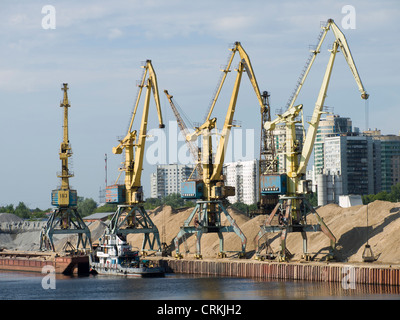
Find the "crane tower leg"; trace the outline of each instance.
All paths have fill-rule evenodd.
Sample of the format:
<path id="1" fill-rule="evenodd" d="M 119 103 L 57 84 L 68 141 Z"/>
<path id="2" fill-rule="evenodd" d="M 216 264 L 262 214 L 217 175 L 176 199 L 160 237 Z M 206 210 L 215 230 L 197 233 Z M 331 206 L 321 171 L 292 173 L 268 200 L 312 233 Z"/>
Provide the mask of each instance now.
<path id="1" fill-rule="evenodd" d="M 196 238 L 196 249 L 195 258 L 202 259 L 201 250 L 201 238 L 204 233 L 217 233 L 219 238 L 220 248 L 219 257 L 225 257 L 223 233 L 226 232 L 234 232 L 241 240 L 241 249 L 239 252 L 239 256 L 244 258 L 247 240 L 245 236 L 223 205 L 221 201 L 216 200 L 214 201 L 198 201 L 195 207 L 189 216 L 185 221 L 174 241 L 176 253 L 175 258 L 182 258 L 182 255 L 179 250 L 180 241 L 181 237 L 186 242 L 186 234 L 195 234 Z M 223 213 L 230 225 L 224 227 L 221 223 L 221 213 Z M 193 222 L 191 221 L 195 218 Z"/>
<path id="2" fill-rule="evenodd" d="M 92 249 L 91 237 L 89 229 L 80 216 L 76 208 L 56 208 L 51 214 L 46 225 L 41 232 L 40 239 L 40 250 L 43 251 L 50 250 L 55 251 L 55 247 L 53 237 L 54 234 L 70 234 L 68 235 L 77 234 L 78 236 L 76 247 L 76 251 L 84 251 Z"/>
<path id="3" fill-rule="evenodd" d="M 279 233 L 280 245 L 280 249 L 278 253 L 279 261 L 288 261 L 291 255 L 286 245 L 287 233 L 300 232 L 303 240 L 303 253 L 302 258 L 306 260 L 310 260 L 310 255 L 308 251 L 308 247 L 307 232 L 318 232 L 322 231 L 330 240 L 329 252 L 326 256 L 327 260 L 333 259 L 336 245 L 336 238 L 313 207 L 310 205 L 304 197 L 281 197 L 278 204 L 262 226 L 258 234 L 255 239 L 257 247 L 256 252 L 256 259 L 264 260 L 261 253 L 264 247 L 269 247 L 269 243 L 266 244 L 262 241 L 267 233 Z M 308 224 L 306 218 L 309 213 L 313 214 L 317 221 L 317 224 Z M 275 214 L 280 218 L 278 224 L 273 224 L 272 221 Z M 296 203 L 296 210 L 293 210 L 293 204 Z"/>
<path id="4" fill-rule="evenodd" d="M 141 250 L 142 254 L 151 251 L 161 252 L 161 243 L 158 229 L 149 216 L 143 206 L 138 204 L 133 206 L 127 205 L 119 205 L 111 220 L 110 225 L 107 231 L 110 234 L 120 234 L 125 236 L 128 234 L 138 234 L 142 233 L 144 237 Z"/>

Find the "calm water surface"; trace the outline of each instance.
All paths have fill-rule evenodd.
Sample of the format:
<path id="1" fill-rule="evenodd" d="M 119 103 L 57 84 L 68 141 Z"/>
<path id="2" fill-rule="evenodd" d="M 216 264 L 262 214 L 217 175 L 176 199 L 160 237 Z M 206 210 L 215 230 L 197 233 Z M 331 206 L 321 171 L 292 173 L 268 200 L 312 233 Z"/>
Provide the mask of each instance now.
<path id="1" fill-rule="evenodd" d="M 340 283 L 323 283 L 299 281 L 262 281 L 251 279 L 226 277 L 222 278 L 173 274 L 168 274 L 163 278 L 150 278 L 146 279 L 115 276 L 104 276 L 70 277 L 57 275 L 55 281 L 56 289 L 43 289 L 42 282 L 45 275 L 37 273 L 29 273 L 0 271 L 0 300 L 31 300 L 38 299 L 45 300 L 49 299 L 54 300 L 123 300 L 127 299 L 134 300 L 259 300 L 282 299 L 400 299 L 400 291 L 399 287 L 379 286 L 367 286 L 356 284 L 356 289 L 344 289 Z"/>

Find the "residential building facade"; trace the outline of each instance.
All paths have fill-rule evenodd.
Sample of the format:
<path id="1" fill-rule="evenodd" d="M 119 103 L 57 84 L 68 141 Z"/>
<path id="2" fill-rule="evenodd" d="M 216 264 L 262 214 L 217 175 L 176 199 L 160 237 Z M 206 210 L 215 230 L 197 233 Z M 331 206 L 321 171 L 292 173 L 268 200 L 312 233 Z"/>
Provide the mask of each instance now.
<path id="1" fill-rule="evenodd" d="M 230 203 L 241 202 L 250 205 L 256 203 L 258 200 L 258 181 L 259 177 L 258 168 L 258 160 L 250 160 L 248 161 L 239 161 L 225 164 L 224 167 L 225 183 L 227 186 L 231 186 L 235 187 L 235 195 L 227 198 Z"/>
<path id="2" fill-rule="evenodd" d="M 194 165 L 170 164 L 164 165 L 157 165 L 157 169 L 156 172 L 152 173 L 150 177 L 150 190 L 151 188 L 150 197 L 153 198 L 159 198 L 167 196 L 174 193 L 181 193 L 181 182 L 186 181 L 191 175 L 194 169 Z"/>
<path id="3" fill-rule="evenodd" d="M 342 194 L 347 195 L 352 194 L 359 195 L 374 194 L 374 169 L 373 138 L 366 136 L 361 136 L 354 134 L 342 134 L 340 135 L 334 135 L 325 137 L 324 142 L 324 171 L 332 174 L 341 175 L 342 185 Z"/>
<path id="4" fill-rule="evenodd" d="M 324 118 L 320 120 L 320 124 L 318 128 L 315 142 L 314 147 L 314 164 L 316 173 L 322 173 L 324 166 L 324 139 L 328 136 L 337 133 L 348 133 L 352 132 L 352 122 L 350 118 L 344 117 L 340 117 L 339 115 L 329 114 Z"/>
<path id="5" fill-rule="evenodd" d="M 385 135 L 383 136 L 374 136 L 375 144 L 379 145 L 376 148 L 380 150 L 380 156 L 377 160 L 379 163 L 380 161 L 381 191 L 391 192 L 391 186 L 400 182 L 400 170 L 399 166 L 400 156 L 400 136 L 390 135 Z"/>

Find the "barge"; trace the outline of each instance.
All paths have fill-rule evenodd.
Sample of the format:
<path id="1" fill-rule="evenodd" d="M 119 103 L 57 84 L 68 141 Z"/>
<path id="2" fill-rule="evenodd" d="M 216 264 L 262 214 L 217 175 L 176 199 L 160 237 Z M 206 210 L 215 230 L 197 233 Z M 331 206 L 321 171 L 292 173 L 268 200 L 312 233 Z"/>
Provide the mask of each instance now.
<path id="1" fill-rule="evenodd" d="M 85 254 L 85 255 L 52 252 L 28 251 L 2 250 L 0 253 L 0 270 L 31 272 L 37 272 L 41 273 L 44 266 L 52 266 L 57 274 L 63 274 L 67 275 L 74 274 L 89 274 L 89 256 Z"/>

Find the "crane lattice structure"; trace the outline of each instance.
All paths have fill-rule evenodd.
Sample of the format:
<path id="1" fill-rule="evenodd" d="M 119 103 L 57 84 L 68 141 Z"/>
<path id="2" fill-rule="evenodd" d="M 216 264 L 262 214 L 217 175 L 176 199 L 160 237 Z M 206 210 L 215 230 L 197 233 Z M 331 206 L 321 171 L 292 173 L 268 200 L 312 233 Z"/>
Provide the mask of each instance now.
<path id="1" fill-rule="evenodd" d="M 114 154 L 120 154 L 125 150 L 125 161 L 120 171 L 125 173 L 125 183 L 121 185 L 116 184 L 106 187 L 106 203 L 118 203 L 118 209 L 113 216 L 106 232 L 109 234 L 116 234 L 121 237 L 125 237 L 129 234 L 143 234 L 142 253 L 152 252 L 161 253 L 161 246 L 158 228 L 153 222 L 143 206 L 144 200 L 143 189 L 141 183 L 141 178 L 145 149 L 150 100 L 151 93 L 153 93 L 158 115 L 159 127 L 164 128 L 163 122 L 156 74 L 152 65 L 151 60 L 147 60 L 143 66 L 144 70 L 140 84 L 134 108 L 126 136 L 120 140 L 119 145 L 112 150 Z M 143 88 L 146 88 L 146 93 L 140 127 L 139 131 L 133 130 L 133 126 L 141 95 Z"/>
<path id="2" fill-rule="evenodd" d="M 68 109 L 70 106 L 67 93 L 68 88 L 68 84 L 64 83 L 62 88 L 63 92 L 63 100 L 60 104 L 60 107 L 64 108 L 63 139 L 60 148 L 61 172 L 56 175 L 61 179 L 61 188 L 53 190 L 51 195 L 52 203 L 56 208 L 52 211 L 45 227 L 41 232 L 40 239 L 40 250 L 51 250 L 55 251 L 53 236 L 55 234 L 77 234 L 78 237 L 76 250 L 81 251 L 92 250 L 92 245 L 91 240 L 90 231 L 80 216 L 77 210 L 77 191 L 70 188 L 69 179 L 75 175 L 69 169 L 68 159 L 72 156 L 72 150 L 69 142 L 68 129 Z"/>
<path id="3" fill-rule="evenodd" d="M 223 235 L 224 232 L 233 232 L 241 239 L 241 249 L 239 252 L 239 257 L 244 257 L 247 240 L 245 236 L 228 212 L 225 207 L 227 197 L 235 195 L 235 188 L 230 186 L 226 186 L 222 172 L 226 151 L 231 129 L 234 126 L 233 121 L 239 89 L 243 72 L 247 73 L 260 105 L 262 114 L 265 109 L 265 99 L 262 98 L 250 60 L 240 43 L 236 42 L 231 53 L 216 91 L 204 123 L 198 127 L 195 128 L 195 132 L 186 136 L 186 140 L 194 140 L 201 136 L 202 148 L 201 160 L 202 168 L 202 179 L 199 181 L 188 181 L 183 183 L 181 188 L 182 192 L 182 197 L 188 199 L 196 199 L 196 206 L 184 223 L 174 240 L 176 252 L 176 258 L 183 258 L 179 250 L 179 246 L 181 238 L 185 242 L 188 234 L 195 234 L 196 238 L 196 251 L 195 258 L 202 259 L 201 250 L 201 238 L 203 233 L 217 233 L 220 241 L 219 252 L 219 257 L 226 257 Z M 235 82 L 225 119 L 218 143 L 217 150 L 214 158 L 212 147 L 212 132 L 216 125 L 216 118 L 210 118 L 225 80 L 226 76 L 229 72 L 234 56 L 238 52 L 241 59 L 239 63 Z M 224 214 L 229 225 L 224 226 L 221 222 L 221 215 Z"/>
<path id="4" fill-rule="evenodd" d="M 278 182 L 278 186 L 280 197 L 279 201 L 255 239 L 258 244 L 255 257 L 261 258 L 260 252 L 262 248 L 270 246 L 264 240 L 267 233 L 279 232 L 281 243 L 279 254 L 279 261 L 288 261 L 290 254 L 286 247 L 286 237 L 289 232 L 300 232 L 303 239 L 303 258 L 307 260 L 311 259 L 307 246 L 307 237 L 306 232 L 322 231 L 330 240 L 329 252 L 326 258 L 330 259 L 334 257 L 336 238 L 313 207 L 309 204 L 305 197 L 309 190 L 309 181 L 305 180 L 306 168 L 312 152 L 327 92 L 332 70 L 337 52 L 341 50 L 349 66 L 361 94 L 361 98 L 365 100 L 369 97 L 364 88 L 353 59 L 345 37 L 333 20 L 329 19 L 327 23 L 323 28 L 323 32 L 320 37 L 320 41 L 315 51 L 314 56 L 308 64 L 305 72 L 287 111 L 280 115 L 273 121 L 268 121 L 264 124 L 265 130 L 273 130 L 278 122 L 286 125 L 286 150 L 285 154 L 286 164 L 286 174 L 275 177 Z M 303 110 L 303 105 L 293 105 L 301 89 L 325 37 L 331 28 L 336 38 L 330 51 L 330 56 L 319 92 L 302 150 L 300 150 L 296 136 L 295 125 L 300 122 L 296 119 Z M 317 221 L 315 225 L 308 224 L 306 216 L 310 213 L 314 214 Z M 272 221 L 275 215 L 278 215 L 278 225 L 273 225 Z"/>
<path id="5" fill-rule="evenodd" d="M 265 192 L 264 183 L 271 176 L 275 176 L 278 172 L 278 162 L 276 154 L 275 144 L 273 131 L 264 129 L 264 123 L 271 120 L 271 108 L 269 99 L 270 95 L 268 91 L 264 91 L 262 95 L 265 107 L 261 113 L 261 122 L 260 145 L 259 172 L 259 178 L 258 189 L 259 201 L 257 205 L 257 210 L 253 211 L 252 214 L 269 214 L 278 202 L 279 200 L 279 195 L 275 193 L 271 193 Z"/>
<path id="6" fill-rule="evenodd" d="M 180 114 L 178 110 L 177 104 L 174 100 L 172 95 L 169 94 L 167 90 L 163 90 L 166 95 L 174 114 L 181 132 L 185 138 L 186 143 L 191 155 L 193 160 L 196 165 L 190 177 L 194 179 L 198 179 L 202 177 L 201 155 L 201 148 L 197 147 L 193 141 L 186 139 L 186 137 L 190 135 L 190 132 Z M 194 172 L 198 173 L 193 177 Z"/>

